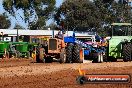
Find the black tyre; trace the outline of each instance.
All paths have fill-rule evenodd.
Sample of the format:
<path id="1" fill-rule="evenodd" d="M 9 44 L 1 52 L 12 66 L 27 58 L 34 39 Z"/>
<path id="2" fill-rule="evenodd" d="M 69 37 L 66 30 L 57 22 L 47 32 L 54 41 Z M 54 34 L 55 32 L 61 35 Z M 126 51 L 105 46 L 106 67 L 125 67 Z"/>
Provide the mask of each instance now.
<path id="1" fill-rule="evenodd" d="M 44 48 L 41 48 L 41 46 L 37 46 L 36 49 L 36 61 L 37 63 L 44 62 L 45 62 L 44 57 Z"/>
<path id="2" fill-rule="evenodd" d="M 12 58 L 13 57 L 13 53 L 10 53 L 9 51 L 9 58 Z"/>
<path id="3" fill-rule="evenodd" d="M 117 58 L 113 57 L 111 58 L 111 62 L 117 62 Z"/>
<path id="4" fill-rule="evenodd" d="M 44 57 L 43 62 L 48 63 L 52 63 L 53 62 L 53 58 L 49 56 L 48 57 Z"/>
<path id="5" fill-rule="evenodd" d="M 112 56 L 107 56 L 107 62 L 117 62 L 117 58 L 116 58 Z"/>
<path id="6" fill-rule="evenodd" d="M 16 51 L 13 55 L 14 58 L 17 58 L 17 54 Z"/>
<path id="7" fill-rule="evenodd" d="M 108 62 L 108 57 L 106 52 L 104 53 L 103 54 L 103 60 L 104 62 Z"/>
<path id="8" fill-rule="evenodd" d="M 60 63 L 66 63 L 66 52 L 65 48 L 63 48 L 61 49 L 60 58 Z"/>
<path id="9" fill-rule="evenodd" d="M 77 44 L 75 44 L 73 48 L 73 62 L 78 63 L 79 63 L 83 62 L 84 61 L 80 59 L 80 50 L 82 49 L 81 45 Z"/>
<path id="10" fill-rule="evenodd" d="M 3 58 L 3 54 L 2 55 L 1 53 L 0 58 Z"/>
<path id="11" fill-rule="evenodd" d="M 124 62 L 131 61 L 131 43 L 126 43 L 124 44 L 123 45 L 123 51 L 122 52 L 123 56 L 123 60 Z"/>
<path id="12" fill-rule="evenodd" d="M 30 57 L 30 52 L 25 53 L 27 54 L 26 57 L 28 60 Z"/>
<path id="13" fill-rule="evenodd" d="M 9 54 L 9 58 L 16 58 L 17 56 L 17 54 L 15 53 L 10 52 Z"/>
<path id="14" fill-rule="evenodd" d="M 101 52 L 93 54 L 95 55 L 93 58 L 92 64 L 93 63 L 102 63 L 103 61 L 103 53 Z"/>
<path id="15" fill-rule="evenodd" d="M 108 62 L 108 54 L 109 50 L 108 52 L 108 47 L 105 47 L 106 50 L 105 51 L 103 54 L 103 60 L 104 62 Z"/>
<path id="16" fill-rule="evenodd" d="M 16 51 L 16 57 L 19 58 L 21 57 L 21 53 L 18 51 Z"/>
<path id="17" fill-rule="evenodd" d="M 71 63 L 72 61 L 72 57 L 73 45 L 72 43 L 68 43 L 67 45 L 66 52 L 66 61 L 67 63 Z"/>
<path id="18" fill-rule="evenodd" d="M 25 53 L 21 53 L 21 57 L 24 58 L 26 58 L 26 51 Z"/>
<path id="19" fill-rule="evenodd" d="M 40 48 L 40 51 L 39 58 L 41 62 L 45 62 L 44 57 L 45 52 L 44 48 Z"/>
<path id="20" fill-rule="evenodd" d="M 93 57 L 93 59 L 92 63 L 98 63 L 98 57 Z"/>
<path id="21" fill-rule="evenodd" d="M 36 62 L 39 63 L 40 61 L 39 55 L 40 53 L 40 46 L 37 46 L 36 49 Z"/>

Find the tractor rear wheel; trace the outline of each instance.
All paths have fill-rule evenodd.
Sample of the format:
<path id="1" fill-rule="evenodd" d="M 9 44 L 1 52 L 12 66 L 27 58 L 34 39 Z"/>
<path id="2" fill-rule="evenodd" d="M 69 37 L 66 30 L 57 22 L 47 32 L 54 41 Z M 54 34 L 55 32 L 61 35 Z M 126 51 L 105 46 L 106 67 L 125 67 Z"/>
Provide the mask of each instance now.
<path id="1" fill-rule="evenodd" d="M 39 62 L 37 63 L 41 62 L 45 62 L 44 57 L 44 48 L 42 48 L 39 46 L 37 46 L 36 49 L 36 62 Z"/>
<path id="2" fill-rule="evenodd" d="M 82 49 L 81 45 L 77 44 L 75 44 L 73 50 L 73 62 L 80 63 L 84 61 L 80 59 L 80 50 Z"/>
<path id="3" fill-rule="evenodd" d="M 131 61 L 131 43 L 125 43 L 123 46 L 123 51 L 122 52 L 123 56 L 123 60 L 124 62 Z"/>
<path id="4" fill-rule="evenodd" d="M 72 61 L 72 57 L 73 45 L 72 43 L 68 43 L 67 45 L 66 52 L 66 61 L 67 63 L 71 63 Z"/>
<path id="5" fill-rule="evenodd" d="M 37 46 L 36 49 L 36 62 L 39 63 L 40 61 L 39 55 L 40 53 L 40 46 Z"/>
<path id="6" fill-rule="evenodd" d="M 65 48 L 63 48 L 61 49 L 60 58 L 60 63 L 65 63 L 66 61 L 66 52 Z"/>
<path id="7" fill-rule="evenodd" d="M 44 48 L 40 48 L 40 52 L 39 57 L 41 62 L 45 62 L 44 57 L 44 50 L 45 52 Z"/>

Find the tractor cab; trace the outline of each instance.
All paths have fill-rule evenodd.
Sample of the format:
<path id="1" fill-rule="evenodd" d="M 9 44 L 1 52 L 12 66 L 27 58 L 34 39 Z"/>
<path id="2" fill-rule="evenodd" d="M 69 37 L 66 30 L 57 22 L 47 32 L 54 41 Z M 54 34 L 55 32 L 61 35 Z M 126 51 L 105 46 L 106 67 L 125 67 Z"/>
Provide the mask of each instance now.
<path id="1" fill-rule="evenodd" d="M 129 54 L 130 56 L 131 51 L 130 49 L 131 47 L 130 41 L 132 40 L 132 35 L 131 37 L 132 33 L 131 25 L 132 25 L 131 23 L 113 23 L 111 24 L 112 30 L 112 35 L 110 40 L 109 41 L 108 52 L 109 50 L 109 56 L 112 58 L 121 58 L 128 57 L 128 56 L 125 56 L 126 53 L 128 55 L 127 52 L 129 52 Z M 129 48 L 126 52 L 125 50 L 125 47 Z M 129 60 L 130 58 L 130 57 L 129 55 Z"/>
<path id="2" fill-rule="evenodd" d="M 132 35 L 131 26 L 132 24 L 130 23 L 113 23 L 112 26 L 112 36 L 131 36 Z"/>

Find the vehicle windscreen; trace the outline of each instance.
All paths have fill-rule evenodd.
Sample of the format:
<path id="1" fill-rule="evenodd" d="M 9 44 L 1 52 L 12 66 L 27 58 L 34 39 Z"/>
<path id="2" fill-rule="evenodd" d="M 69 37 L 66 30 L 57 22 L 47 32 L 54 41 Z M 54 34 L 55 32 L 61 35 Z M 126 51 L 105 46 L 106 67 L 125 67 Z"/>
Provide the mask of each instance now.
<path id="1" fill-rule="evenodd" d="M 125 26 L 119 26 L 115 25 L 117 26 L 113 26 L 113 36 L 128 36 L 130 33 L 129 34 L 130 30 L 129 32 L 130 28 L 131 27 Z"/>

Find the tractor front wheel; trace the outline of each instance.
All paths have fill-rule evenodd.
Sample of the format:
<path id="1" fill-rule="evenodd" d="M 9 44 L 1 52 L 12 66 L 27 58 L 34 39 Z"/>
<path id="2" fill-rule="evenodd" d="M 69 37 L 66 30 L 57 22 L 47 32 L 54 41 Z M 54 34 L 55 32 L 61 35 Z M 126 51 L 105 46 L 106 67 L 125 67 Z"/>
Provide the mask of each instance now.
<path id="1" fill-rule="evenodd" d="M 63 48 L 61 49 L 60 58 L 60 63 L 66 63 L 66 52 L 65 48 Z"/>
<path id="2" fill-rule="evenodd" d="M 36 61 L 37 63 L 41 62 L 45 62 L 44 57 L 44 48 L 42 48 L 39 46 L 37 46 L 36 49 Z"/>
<path id="3" fill-rule="evenodd" d="M 26 54 L 27 57 L 25 58 L 29 59 L 30 57 L 30 52 L 27 52 L 27 56 Z"/>

